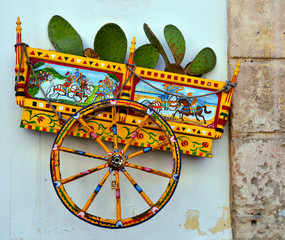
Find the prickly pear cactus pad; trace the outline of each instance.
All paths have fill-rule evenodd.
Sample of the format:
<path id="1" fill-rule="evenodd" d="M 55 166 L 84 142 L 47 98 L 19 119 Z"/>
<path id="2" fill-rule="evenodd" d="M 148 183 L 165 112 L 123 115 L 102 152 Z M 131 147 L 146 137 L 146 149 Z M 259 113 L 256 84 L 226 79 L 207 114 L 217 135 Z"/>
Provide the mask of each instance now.
<path id="1" fill-rule="evenodd" d="M 55 47 L 56 51 L 65 53 L 70 54 L 82 56 L 83 54 L 83 45 L 81 37 L 79 35 L 69 22 L 66 21 L 63 17 L 56 15 L 50 19 L 48 26 L 48 35 L 51 42 L 54 47 Z"/>
<path id="2" fill-rule="evenodd" d="M 181 63 L 183 60 L 185 53 L 185 40 L 182 34 L 178 28 L 173 25 L 166 25 L 164 29 L 164 35 L 170 49 L 171 50 L 175 60 L 176 65 L 177 64 L 181 64 Z"/>
<path id="3" fill-rule="evenodd" d="M 123 31 L 117 24 L 112 23 L 108 23 L 100 28 L 95 37 L 94 42 L 94 48 L 95 50 L 98 54 L 101 60 L 105 60 L 119 63 L 123 63 L 124 62 L 127 49 L 127 39 L 124 32 Z"/>
<path id="4" fill-rule="evenodd" d="M 162 56 L 165 62 L 165 64 L 166 66 L 170 64 L 170 62 L 160 42 L 152 31 L 146 23 L 144 23 L 144 27 L 143 25 L 144 31 L 145 33 L 150 42 L 157 48 L 159 52 Z"/>
<path id="5" fill-rule="evenodd" d="M 170 64 L 165 67 L 165 71 L 175 73 L 182 74 L 186 74 L 185 70 L 184 69 L 181 65 L 174 63 L 172 63 Z"/>
<path id="6" fill-rule="evenodd" d="M 134 62 L 137 66 L 146 68 L 150 68 L 153 69 L 156 65 L 158 61 L 159 55 L 159 53 L 156 47 L 152 44 L 145 44 L 136 49 L 134 53 Z"/>
<path id="7" fill-rule="evenodd" d="M 194 60 L 190 63 L 186 69 L 186 71 L 188 75 L 197 76 L 207 73 L 211 71 L 212 71 L 216 64 L 216 56 L 214 52 L 211 48 L 207 47 L 207 48 L 202 49 L 197 55 Z"/>

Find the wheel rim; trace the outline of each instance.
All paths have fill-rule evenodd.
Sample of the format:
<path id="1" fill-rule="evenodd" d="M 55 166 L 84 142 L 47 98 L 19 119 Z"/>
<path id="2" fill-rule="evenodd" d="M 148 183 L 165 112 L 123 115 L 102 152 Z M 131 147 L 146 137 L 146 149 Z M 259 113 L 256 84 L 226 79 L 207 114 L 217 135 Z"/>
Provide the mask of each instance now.
<path id="1" fill-rule="evenodd" d="M 120 99 L 97 102 L 90 105 L 82 109 L 76 113 L 67 121 L 58 134 L 53 145 L 51 153 L 51 174 L 55 189 L 59 198 L 68 210 L 81 219 L 87 222 L 98 226 L 112 228 L 130 227 L 143 222 L 149 219 L 158 213 L 166 204 L 172 196 L 177 185 L 180 173 L 180 154 L 179 147 L 174 134 L 171 128 L 163 118 L 156 112 L 144 105 L 133 101 Z M 103 154 L 91 153 L 86 152 L 73 147 L 70 148 L 65 146 L 65 138 L 76 124 L 80 124 L 90 136 L 95 143 L 103 152 Z M 96 134 L 88 123 L 87 117 L 98 115 L 101 111 L 109 111 L 112 116 L 110 131 L 112 135 L 113 147 L 109 147 L 106 143 L 101 141 L 100 137 Z M 147 120 L 152 120 L 159 126 L 165 137 L 162 137 L 161 141 L 157 143 L 139 150 L 135 149 L 134 153 L 128 153 L 135 148 L 131 146 L 142 131 L 151 131 L 146 125 Z M 133 111 L 132 113 L 140 113 L 141 121 L 125 142 L 123 146 L 118 145 L 122 140 L 118 132 L 118 127 L 123 124 L 118 119 L 119 113 L 121 109 Z M 164 171 L 147 166 L 139 158 L 139 164 L 136 164 L 136 158 L 149 157 L 151 151 L 167 145 L 171 150 L 167 153 L 162 153 L 168 158 L 162 161 L 169 164 L 170 171 Z M 95 212 L 91 211 L 92 205 L 96 206 L 99 212 L 102 211 L 96 204 L 96 198 L 104 187 L 104 194 L 108 190 L 113 200 L 113 206 L 105 206 L 107 202 L 103 198 L 103 204 L 102 208 L 107 208 L 108 211 L 115 212 L 111 217 L 100 216 Z M 143 202 L 147 204 L 146 210 L 142 208 L 141 212 L 126 216 L 123 210 L 130 211 L 129 205 L 134 197 L 129 198 L 128 189 L 131 185 Z M 153 199 L 142 188 L 139 181 L 145 182 L 151 178 L 160 179 L 152 181 L 154 186 L 156 182 L 163 181 L 159 195 Z M 89 199 L 81 200 L 81 195 L 76 190 L 83 191 L 85 185 L 80 185 L 82 180 L 88 178 L 92 175 L 94 177 L 101 174 L 94 185 L 93 192 L 88 192 Z M 97 165 L 92 166 L 74 173 L 64 173 L 72 168 L 70 157 L 72 156 L 76 164 L 88 158 L 95 159 Z M 110 190 L 106 183 L 113 177 L 113 189 Z M 146 175 L 135 180 L 137 174 Z M 131 183 L 130 186 L 125 186 L 125 182 Z M 161 164 L 159 168 L 165 168 Z M 127 193 L 125 198 L 123 192 Z M 157 192 L 152 189 L 150 192 Z M 80 199 L 77 203 L 76 198 Z M 149 183 L 144 185 L 148 187 Z"/>

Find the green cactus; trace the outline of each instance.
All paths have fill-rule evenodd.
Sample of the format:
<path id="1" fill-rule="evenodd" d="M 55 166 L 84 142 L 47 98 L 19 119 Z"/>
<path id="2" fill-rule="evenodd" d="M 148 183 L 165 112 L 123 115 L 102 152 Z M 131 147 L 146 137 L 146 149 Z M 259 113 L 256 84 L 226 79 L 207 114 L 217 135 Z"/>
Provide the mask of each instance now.
<path id="1" fill-rule="evenodd" d="M 182 34 L 178 28 L 173 25 L 166 25 L 164 29 L 164 35 L 170 49 L 171 50 L 175 60 L 176 65 L 177 64 L 181 64 L 181 63 L 183 60 L 185 53 L 185 40 Z"/>
<path id="2" fill-rule="evenodd" d="M 97 33 L 94 40 L 94 48 L 95 52 L 97 52 L 101 60 L 105 60 L 119 63 L 123 63 L 124 62 L 127 49 L 127 40 L 125 34 L 121 28 L 116 24 L 112 23 L 108 23 L 101 27 Z"/>
<path id="3" fill-rule="evenodd" d="M 48 35 L 51 42 L 54 47 L 55 47 L 56 51 L 65 53 L 70 54 L 82 56 L 83 54 L 83 44 L 80 36 L 79 35 L 69 22 L 68 22 L 63 18 L 61 16 L 55 15 L 50 20 L 48 24 Z"/>
<path id="4" fill-rule="evenodd" d="M 159 53 L 156 47 L 152 44 L 145 44 L 136 49 L 134 53 L 134 62 L 137 66 L 146 68 L 150 68 L 153 69 L 156 65 L 158 61 L 159 55 Z"/>
<path id="5" fill-rule="evenodd" d="M 185 41 L 183 36 L 179 29 L 173 25 L 169 25 L 165 26 L 164 31 L 164 35 L 166 40 L 175 60 L 175 63 L 170 63 L 166 54 L 161 44 L 154 34 L 148 26 L 147 24 L 144 24 L 144 30 L 147 37 L 151 43 L 155 45 L 162 56 L 165 62 L 165 71 L 196 76 L 200 76 L 211 71 L 215 67 L 216 63 L 216 56 L 214 52 L 211 48 L 206 48 L 202 49 L 194 59 L 194 60 L 186 65 L 185 69 L 180 65 L 183 60 L 185 53 Z"/>
<path id="6" fill-rule="evenodd" d="M 144 27 L 144 31 L 146 35 L 150 42 L 151 43 L 157 48 L 159 52 L 162 56 L 165 62 L 165 64 L 166 66 L 170 64 L 170 62 L 160 42 L 151 30 L 147 24 L 144 24 L 143 29 Z"/>
<path id="7" fill-rule="evenodd" d="M 165 67 L 165 71 L 170 72 L 181 74 L 186 74 L 186 72 L 182 66 L 176 63 L 172 63 L 170 64 Z"/>
<path id="8" fill-rule="evenodd" d="M 207 47 L 207 48 L 202 49 L 197 55 L 193 61 L 186 67 L 185 71 L 186 71 L 188 75 L 199 76 L 208 72 L 212 71 L 216 64 L 216 56 L 214 52 L 211 48 Z"/>
<path id="9" fill-rule="evenodd" d="M 201 50 L 197 55 L 192 62 L 188 63 L 184 69 L 181 65 L 185 54 L 185 40 L 179 29 L 175 26 L 170 24 L 165 26 L 164 31 L 164 35 L 167 43 L 174 57 L 175 63 L 170 63 L 165 51 L 160 42 L 147 24 L 143 24 L 144 31 L 151 44 L 145 44 L 137 49 L 134 54 L 134 61 L 137 66 L 148 68 L 154 68 L 158 62 L 159 54 L 161 54 L 165 62 L 165 71 L 196 76 L 201 76 L 201 75 L 211 71 L 216 66 L 216 56 L 213 50 L 208 47 Z M 95 52 L 91 49 L 86 49 L 84 52 L 84 56 L 89 57 L 115 62 L 124 63 L 125 57 L 127 50 L 127 39 L 122 29 L 117 24 L 109 23 L 101 27 L 97 33 L 94 40 L 94 46 Z M 82 56 L 83 54 L 83 46 L 81 38 L 74 28 L 63 18 L 61 16 L 55 15 L 50 19 L 48 26 L 48 34 L 50 40 L 57 51 Z"/>

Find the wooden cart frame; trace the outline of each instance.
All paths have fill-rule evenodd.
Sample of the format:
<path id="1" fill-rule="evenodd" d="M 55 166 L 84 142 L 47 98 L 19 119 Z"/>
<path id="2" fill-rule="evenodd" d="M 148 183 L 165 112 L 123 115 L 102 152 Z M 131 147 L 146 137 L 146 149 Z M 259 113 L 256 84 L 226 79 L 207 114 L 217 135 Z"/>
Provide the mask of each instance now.
<path id="1" fill-rule="evenodd" d="M 51 150 L 51 176 L 57 193 L 62 202 L 73 214 L 94 225 L 113 228 L 133 226 L 150 218 L 163 208 L 171 197 L 177 185 L 180 173 L 180 153 L 204 157 L 211 157 L 212 140 L 221 138 L 229 113 L 240 64 L 238 63 L 231 81 L 224 82 L 138 67 L 133 63 L 133 56 L 135 48 L 135 38 L 132 42 L 128 63 L 122 64 L 72 55 L 41 49 L 32 48 L 22 42 L 20 21 L 18 18 L 17 25 L 16 61 L 15 76 L 16 103 L 23 108 L 23 112 L 20 127 L 30 129 L 58 133 Z M 116 216 L 110 219 L 92 214 L 88 210 L 107 179 L 112 173 L 114 177 Z M 147 210 L 135 216 L 127 217 L 122 217 L 119 173 L 126 177 L 148 206 Z M 106 173 L 84 205 L 79 207 L 68 194 L 64 185 L 105 169 Z M 160 197 L 154 203 L 126 170 L 130 168 L 166 178 L 168 182 Z M 64 178 L 62 176 L 61 167 L 62 161 L 60 156 L 62 152 L 81 157 L 89 157 L 105 163 Z M 154 150 L 168 151 L 171 168 L 170 172 L 163 171 L 135 164 L 131 160 L 136 157 L 148 153 Z M 63 143 L 67 135 L 93 139 L 104 150 L 104 154 L 89 153 L 75 148 L 65 147 Z M 141 149 L 131 153 L 126 153 L 131 145 Z M 106 145 L 106 141 L 113 144 L 111 149 Z"/>

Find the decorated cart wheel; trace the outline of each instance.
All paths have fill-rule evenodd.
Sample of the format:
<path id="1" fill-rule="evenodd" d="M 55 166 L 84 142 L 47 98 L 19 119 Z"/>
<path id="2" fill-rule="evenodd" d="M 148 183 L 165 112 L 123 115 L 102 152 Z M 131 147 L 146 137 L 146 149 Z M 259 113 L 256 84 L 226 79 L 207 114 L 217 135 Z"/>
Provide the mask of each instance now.
<path id="1" fill-rule="evenodd" d="M 172 129 L 158 113 L 146 106 L 133 101 L 120 99 L 97 102 L 82 109 L 73 115 L 60 130 L 53 145 L 51 155 L 51 174 L 56 192 L 61 201 L 69 211 L 79 218 L 89 223 L 102 227 L 117 228 L 133 226 L 149 219 L 158 213 L 166 204 L 173 194 L 178 182 L 180 171 L 180 154 L 179 147 Z M 74 138 L 70 139 L 68 135 L 83 136 L 87 138 Z"/>

